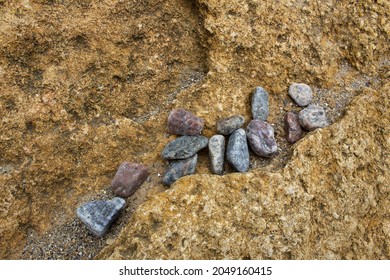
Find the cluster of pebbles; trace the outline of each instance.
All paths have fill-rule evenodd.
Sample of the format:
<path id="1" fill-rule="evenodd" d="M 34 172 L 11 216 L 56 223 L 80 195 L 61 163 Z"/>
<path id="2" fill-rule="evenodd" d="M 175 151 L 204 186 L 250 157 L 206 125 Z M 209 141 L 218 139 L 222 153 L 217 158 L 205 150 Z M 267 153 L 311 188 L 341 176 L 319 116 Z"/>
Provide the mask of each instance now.
<path id="1" fill-rule="evenodd" d="M 268 158 L 274 156 L 278 148 L 274 135 L 274 129 L 267 121 L 269 114 L 269 94 L 261 87 L 256 87 L 251 98 L 251 107 L 252 119 L 247 126 L 245 131 L 242 127 L 245 122 L 245 118 L 239 114 L 219 120 L 216 126 L 217 134 L 209 138 L 200 135 L 204 126 L 204 120 L 190 112 L 180 108 L 172 111 L 169 115 L 167 122 L 167 129 L 170 134 L 179 136 L 166 145 L 161 154 L 163 159 L 170 162 L 162 181 L 168 187 L 181 177 L 195 173 L 199 151 L 208 147 L 211 172 L 215 174 L 223 175 L 225 156 L 228 163 L 238 172 L 248 172 L 250 159 L 249 148 L 257 156 Z M 77 209 L 77 215 L 80 219 L 89 229 L 94 234 L 101 237 L 106 233 L 110 225 L 118 216 L 125 203 L 124 199 L 132 195 L 149 176 L 149 172 L 143 164 L 125 162 L 120 165 L 116 174 L 111 183 L 111 189 L 116 197 L 110 200 L 91 201 L 83 204 Z M 287 112 L 285 119 L 285 131 L 287 142 L 293 143 L 299 140 L 303 134 L 303 130 L 310 131 L 329 125 L 324 109 L 320 106 L 311 104 L 313 93 L 308 85 L 294 82 L 289 88 L 289 95 L 299 106 L 306 107 L 299 112 Z"/>

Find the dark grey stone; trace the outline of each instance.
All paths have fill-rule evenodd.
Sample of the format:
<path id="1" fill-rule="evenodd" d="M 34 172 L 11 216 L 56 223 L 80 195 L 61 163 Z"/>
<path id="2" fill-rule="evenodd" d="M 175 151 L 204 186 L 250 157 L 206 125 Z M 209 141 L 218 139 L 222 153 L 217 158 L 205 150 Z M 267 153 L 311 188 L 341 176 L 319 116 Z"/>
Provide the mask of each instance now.
<path id="1" fill-rule="evenodd" d="M 197 153 L 200 150 L 206 147 L 208 143 L 208 139 L 203 136 L 182 136 L 168 143 L 165 147 L 162 153 L 162 157 L 167 160 L 178 159 L 185 159 L 190 157 Z"/>
<path id="2" fill-rule="evenodd" d="M 307 84 L 301 83 L 292 83 L 289 88 L 289 92 L 288 92 L 292 99 L 300 106 L 307 106 L 311 101 L 313 97 L 313 93 L 311 89 Z"/>
<path id="3" fill-rule="evenodd" d="M 118 197 L 116 197 L 111 200 L 105 200 L 93 201 L 85 203 L 78 207 L 77 211 L 77 215 L 80 220 L 85 224 L 92 233 L 101 238 L 107 231 L 109 227 L 112 223 L 117 218 L 119 214 L 121 209 L 125 206 L 125 200 Z"/>
<path id="4" fill-rule="evenodd" d="M 316 105 L 309 105 L 308 107 L 300 111 L 298 116 L 300 125 L 301 125 L 305 130 L 310 131 L 314 130 L 318 128 L 322 128 L 329 125 L 324 108 L 320 106 Z"/>
<path id="5" fill-rule="evenodd" d="M 208 146 L 211 169 L 214 174 L 218 174 L 220 175 L 223 173 L 225 148 L 225 137 L 222 135 L 213 135 L 209 140 Z"/>
<path id="6" fill-rule="evenodd" d="M 247 136 L 249 144 L 254 153 L 260 156 L 265 157 L 269 157 L 273 155 L 277 150 L 277 145 L 274 136 L 274 130 L 272 126 L 266 122 L 261 120 L 252 120 L 249 124 L 247 128 Z"/>
<path id="7" fill-rule="evenodd" d="M 172 184 L 177 180 L 182 177 L 187 175 L 194 174 L 196 168 L 198 156 L 196 153 L 195 155 L 187 159 L 181 160 L 172 161 L 169 165 L 167 171 L 162 180 L 163 184 L 170 186 Z"/>
<path id="8" fill-rule="evenodd" d="M 255 119 L 267 120 L 269 113 L 269 96 L 267 92 L 261 87 L 256 87 L 254 92 L 252 96 L 251 105 L 252 118 Z"/>
<path id="9" fill-rule="evenodd" d="M 246 172 L 249 168 L 249 153 L 246 134 L 244 129 L 240 128 L 231 134 L 229 138 L 227 149 L 227 160 L 237 171 L 242 172 Z"/>
<path id="10" fill-rule="evenodd" d="M 224 135 L 229 135 L 239 128 L 244 124 L 245 120 L 243 116 L 239 115 L 235 115 L 224 119 L 219 120 L 217 124 L 217 132 Z"/>

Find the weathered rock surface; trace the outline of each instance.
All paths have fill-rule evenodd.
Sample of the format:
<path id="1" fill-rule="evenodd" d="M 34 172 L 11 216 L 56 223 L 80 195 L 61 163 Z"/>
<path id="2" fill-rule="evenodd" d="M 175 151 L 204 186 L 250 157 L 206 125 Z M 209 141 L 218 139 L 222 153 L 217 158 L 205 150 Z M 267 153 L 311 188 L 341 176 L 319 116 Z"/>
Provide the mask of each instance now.
<path id="1" fill-rule="evenodd" d="M 167 122 L 168 132 L 172 134 L 181 135 L 198 135 L 202 131 L 204 124 L 204 120 L 196 116 L 192 113 L 181 108 L 179 108 L 174 110 L 169 114 Z"/>
<path id="2" fill-rule="evenodd" d="M 249 144 L 253 152 L 257 155 L 264 157 L 269 157 L 276 153 L 277 149 L 277 145 L 276 141 L 274 137 L 274 130 L 272 126 L 268 123 L 264 121 L 260 120 L 252 120 L 248 125 L 246 132 Z"/>
<path id="3" fill-rule="evenodd" d="M 116 242 L 103 250 L 97 258 L 104 259 L 259 259 L 390 259 L 390 236 L 388 210 L 390 206 L 389 172 L 390 160 L 389 103 L 390 83 L 378 91 L 367 90 L 353 102 L 342 120 L 330 126 L 310 134 L 298 144 L 289 163 L 279 172 L 268 173 L 259 169 L 245 174 L 237 173 L 220 176 L 193 176 L 176 184 L 175 188 L 156 196 L 139 207 L 126 229 L 122 231 Z"/>
<path id="4" fill-rule="evenodd" d="M 120 196 L 125 198 L 131 196 L 142 184 L 146 180 L 149 175 L 149 171 L 144 165 L 136 163 L 123 162 L 119 167 L 111 183 L 111 188 L 115 195 Z"/>
<path id="5" fill-rule="evenodd" d="M 116 197 L 111 200 L 105 201 L 94 201 L 88 202 L 83 204 L 77 208 L 77 215 L 80 220 L 85 224 L 92 233 L 101 238 L 108 230 L 110 225 L 115 221 L 119 214 L 121 210 L 125 205 L 126 203 L 124 199 Z"/>
<path id="6" fill-rule="evenodd" d="M 168 143 L 165 147 L 162 153 L 162 158 L 167 160 L 180 159 L 185 159 L 191 157 L 203 148 L 207 147 L 208 141 L 207 137 L 201 136 L 182 136 Z"/>
<path id="7" fill-rule="evenodd" d="M 219 120 L 217 124 L 217 132 L 224 135 L 229 135 L 239 128 L 244 124 L 245 120 L 245 119 L 243 116 L 239 115 L 235 115 L 224 119 Z"/>
<path id="8" fill-rule="evenodd" d="M 288 112 L 285 117 L 285 121 L 284 125 L 287 142 L 294 143 L 297 141 L 302 137 L 303 133 L 302 129 L 299 123 L 298 114 L 294 112 Z"/>
<path id="9" fill-rule="evenodd" d="M 197 153 L 195 155 L 187 159 L 182 160 L 178 160 L 172 161 L 169 165 L 165 174 L 162 181 L 163 183 L 164 184 L 169 186 L 175 182 L 175 181 L 184 176 L 194 174 L 196 168 L 198 157 Z"/>
<path id="10" fill-rule="evenodd" d="M 252 118 L 255 119 L 267 120 L 269 113 L 269 97 L 268 92 L 266 92 L 264 88 L 260 87 L 256 87 L 253 93 L 251 101 L 251 106 Z"/>
<path id="11" fill-rule="evenodd" d="M 248 171 L 249 167 L 249 153 L 246 134 L 245 130 L 240 128 L 231 134 L 229 138 L 226 150 L 226 156 L 227 160 L 233 168 L 239 172 L 244 172 Z"/>
<path id="12" fill-rule="evenodd" d="M 225 146 L 225 137 L 222 135 L 213 135 L 209 140 L 208 148 L 209 152 L 209 155 L 211 170 L 214 174 L 219 174 L 220 176 L 223 172 L 224 168 Z"/>

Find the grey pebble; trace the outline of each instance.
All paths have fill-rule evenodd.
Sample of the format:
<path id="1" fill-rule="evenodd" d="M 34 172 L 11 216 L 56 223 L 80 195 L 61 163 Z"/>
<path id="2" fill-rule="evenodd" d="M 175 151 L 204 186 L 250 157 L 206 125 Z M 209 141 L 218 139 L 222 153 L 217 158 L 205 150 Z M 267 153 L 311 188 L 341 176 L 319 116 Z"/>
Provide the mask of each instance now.
<path id="1" fill-rule="evenodd" d="M 94 235 L 101 237 L 106 233 L 109 227 L 112 223 L 117 218 L 119 214 L 121 209 L 125 206 L 125 200 L 118 197 L 116 197 L 111 200 L 106 200 L 92 201 L 85 203 L 78 207 L 77 211 L 77 215 L 79 219 L 83 222 Z"/>
<path id="2" fill-rule="evenodd" d="M 209 156 L 211 165 L 211 169 L 214 174 L 219 174 L 220 176 L 223 172 L 224 161 L 225 147 L 225 137 L 222 135 L 213 135 L 209 140 L 208 146 L 209 152 Z"/>
<path id="3" fill-rule="evenodd" d="M 274 130 L 272 126 L 268 123 L 264 121 L 260 120 L 252 120 L 249 124 L 247 128 L 247 136 L 249 145 L 255 154 L 265 157 L 269 157 L 273 155 L 277 150 L 277 145 L 274 136 Z"/>
<path id="4" fill-rule="evenodd" d="M 165 147 L 162 153 L 162 157 L 167 160 L 178 159 L 184 159 L 188 158 L 192 156 L 202 149 L 206 147 L 208 143 L 208 138 L 201 136 L 182 136 L 168 143 Z"/>
<path id="5" fill-rule="evenodd" d="M 301 83 L 294 83 L 290 85 L 289 90 L 288 92 L 291 97 L 298 105 L 303 107 L 308 105 L 312 101 L 313 95 L 313 93 L 311 89 L 307 84 Z"/>
<path id="6" fill-rule="evenodd" d="M 300 111 L 298 116 L 300 125 L 306 130 L 308 131 L 312 131 L 318 128 L 322 128 L 329 125 L 324 108 L 320 106 L 316 105 L 309 105 L 308 107 Z"/>
<path id="7" fill-rule="evenodd" d="M 235 115 L 224 119 L 219 120 L 217 124 L 217 132 L 224 135 L 229 135 L 239 128 L 244 124 L 245 120 L 243 116 L 239 115 Z"/>
<path id="8" fill-rule="evenodd" d="M 246 134 L 244 129 L 240 128 L 231 134 L 229 138 L 227 149 L 227 160 L 237 171 L 242 172 L 246 172 L 249 168 L 249 153 Z"/>
<path id="9" fill-rule="evenodd" d="M 252 118 L 255 119 L 267 120 L 269 113 L 269 96 L 267 92 L 261 87 L 256 87 L 254 92 L 252 96 L 251 105 Z"/>
<path id="10" fill-rule="evenodd" d="M 182 160 L 172 161 L 169 165 L 167 171 L 162 180 L 163 184 L 170 186 L 172 184 L 177 180 L 182 177 L 187 175 L 194 174 L 196 168 L 198 156 L 196 153 L 195 155 L 187 159 Z"/>

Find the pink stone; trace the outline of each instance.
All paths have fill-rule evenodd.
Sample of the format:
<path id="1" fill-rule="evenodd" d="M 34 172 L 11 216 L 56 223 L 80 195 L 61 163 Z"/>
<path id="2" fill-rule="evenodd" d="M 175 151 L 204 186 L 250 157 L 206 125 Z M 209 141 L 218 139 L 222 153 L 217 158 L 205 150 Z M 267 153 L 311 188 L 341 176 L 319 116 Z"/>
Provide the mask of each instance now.
<path id="1" fill-rule="evenodd" d="M 298 116 L 298 114 L 293 112 L 289 112 L 286 114 L 285 121 L 285 130 L 286 138 L 288 142 L 293 143 L 300 139 L 302 136 L 303 132 L 299 123 Z"/>
<path id="2" fill-rule="evenodd" d="M 190 112 L 180 108 L 174 110 L 169 114 L 168 119 L 168 132 L 172 134 L 181 135 L 198 135 L 202 131 L 204 124 L 204 120 L 196 116 Z"/>
<path id="3" fill-rule="evenodd" d="M 147 178 L 149 174 L 148 170 L 144 165 L 136 163 L 123 162 L 119 167 L 117 172 L 114 178 L 111 183 L 111 188 L 115 195 L 126 198 L 132 195 L 142 184 Z"/>

